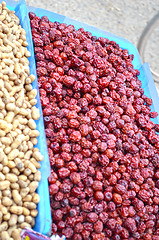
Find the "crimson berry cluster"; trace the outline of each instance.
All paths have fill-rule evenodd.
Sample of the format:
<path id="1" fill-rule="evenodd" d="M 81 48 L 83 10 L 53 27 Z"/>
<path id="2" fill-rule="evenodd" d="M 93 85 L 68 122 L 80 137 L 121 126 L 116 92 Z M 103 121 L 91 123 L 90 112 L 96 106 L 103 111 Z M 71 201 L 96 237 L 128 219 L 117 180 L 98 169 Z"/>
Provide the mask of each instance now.
<path id="1" fill-rule="evenodd" d="M 52 228 L 53 233 L 66 236 L 66 239 L 77 240 L 122 240 L 130 239 L 159 240 L 159 136 L 155 133 L 159 131 L 159 125 L 152 122 L 150 118 L 157 118 L 157 113 L 151 111 L 152 100 L 144 95 L 144 91 L 141 87 L 141 82 L 138 78 L 139 70 L 134 70 L 132 62 L 134 55 L 129 55 L 126 49 L 122 50 L 115 42 L 102 37 L 97 38 L 82 28 L 75 30 L 74 26 L 52 22 L 45 16 L 40 18 L 33 13 L 29 13 L 34 46 L 40 96 L 43 112 L 51 168 L 51 175 L 49 179 L 49 188 L 53 223 Z"/>

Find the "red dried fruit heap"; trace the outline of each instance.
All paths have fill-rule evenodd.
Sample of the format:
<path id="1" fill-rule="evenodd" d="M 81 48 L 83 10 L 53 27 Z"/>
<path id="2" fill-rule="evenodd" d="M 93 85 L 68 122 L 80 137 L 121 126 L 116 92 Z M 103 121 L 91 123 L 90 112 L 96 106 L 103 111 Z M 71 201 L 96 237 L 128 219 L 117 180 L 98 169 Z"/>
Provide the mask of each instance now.
<path id="1" fill-rule="evenodd" d="M 151 111 L 152 100 L 144 95 L 144 91 L 141 87 L 141 82 L 138 78 L 139 71 L 134 69 L 132 64 L 133 56 L 128 54 L 128 50 L 122 50 L 116 43 L 105 38 L 92 36 L 90 32 L 85 32 L 82 28 L 76 31 L 74 26 L 52 22 L 46 17 L 39 18 L 34 13 L 30 13 L 30 17 L 37 69 L 39 87 L 45 125 L 48 148 L 52 170 L 49 179 L 49 187 L 53 222 L 52 232 L 65 235 L 66 239 L 77 240 L 115 240 L 126 239 L 133 240 L 137 239 L 152 240 L 159 240 L 159 137 L 156 133 L 159 129 L 159 125 L 155 125 L 150 118 L 155 118 L 158 114 Z"/>

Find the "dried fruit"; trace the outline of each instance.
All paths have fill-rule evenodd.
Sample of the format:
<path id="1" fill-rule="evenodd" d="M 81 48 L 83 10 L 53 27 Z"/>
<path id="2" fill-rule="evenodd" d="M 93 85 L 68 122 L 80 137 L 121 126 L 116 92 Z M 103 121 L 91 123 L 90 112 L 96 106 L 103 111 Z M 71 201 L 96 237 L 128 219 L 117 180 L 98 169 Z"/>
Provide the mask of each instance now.
<path id="1" fill-rule="evenodd" d="M 134 69 L 132 63 L 133 57 L 126 49 L 122 50 L 118 44 L 105 38 L 93 36 L 82 28 L 75 30 L 74 26 L 56 22 L 44 24 L 42 19 L 37 19 L 35 15 L 30 13 L 33 40 L 35 49 L 41 99 L 49 151 L 52 174 L 49 178 L 50 190 L 50 196 L 53 218 L 53 225 L 52 230 L 60 235 L 64 234 L 67 239 L 79 240 L 140 239 L 156 239 L 159 234 L 158 230 L 159 178 L 158 168 L 159 164 L 159 136 L 155 133 L 159 131 L 159 126 L 150 120 L 158 115 L 151 111 L 152 100 L 144 95 L 140 80 L 138 79 L 139 71 Z M 59 208 L 59 222 L 57 222 L 56 212 Z M 41 32 L 43 28 L 47 31 L 44 38 Z"/>

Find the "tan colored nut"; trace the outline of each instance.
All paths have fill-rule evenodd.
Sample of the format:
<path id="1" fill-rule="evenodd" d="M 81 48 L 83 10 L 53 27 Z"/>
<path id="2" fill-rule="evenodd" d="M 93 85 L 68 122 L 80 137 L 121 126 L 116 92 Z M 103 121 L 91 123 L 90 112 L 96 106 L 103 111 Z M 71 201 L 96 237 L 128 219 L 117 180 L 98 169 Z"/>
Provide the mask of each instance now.
<path id="1" fill-rule="evenodd" d="M 19 117 L 18 119 L 20 124 L 26 125 L 28 122 L 29 121 L 25 118 Z"/>
<path id="2" fill-rule="evenodd" d="M 32 155 L 32 151 L 30 150 L 25 153 L 24 158 L 25 160 L 29 160 L 31 158 L 31 155 Z M 26 145 L 27 146 L 27 145 Z M 28 147 L 27 148 L 28 148 Z"/>
<path id="3" fill-rule="evenodd" d="M 13 149 L 8 155 L 8 160 L 12 160 L 16 158 L 18 156 L 19 152 L 19 150 L 17 149 Z"/>
<path id="4" fill-rule="evenodd" d="M 26 188 L 22 188 L 20 191 L 20 194 L 23 199 L 29 192 L 30 190 L 27 186 Z M 24 213 L 24 215 L 25 215 L 25 214 Z"/>
<path id="5" fill-rule="evenodd" d="M 31 193 L 35 192 L 39 184 L 37 181 L 33 181 L 29 184 L 28 188 L 29 186 L 30 192 Z"/>
<path id="6" fill-rule="evenodd" d="M 28 141 L 27 144 L 29 150 L 32 150 L 33 149 L 33 145 L 31 141 Z"/>
<path id="7" fill-rule="evenodd" d="M 27 50 L 26 48 L 25 55 L 27 58 L 31 56 L 31 53 L 28 51 Z"/>
<path id="8" fill-rule="evenodd" d="M 9 197 L 11 200 L 11 192 L 8 188 L 8 190 L 4 190 L 2 191 L 3 195 L 4 196 Z"/>
<path id="9" fill-rule="evenodd" d="M 27 176 L 26 176 L 22 174 L 18 176 L 19 180 L 27 181 Z"/>
<path id="10" fill-rule="evenodd" d="M 18 183 L 11 183 L 10 188 L 12 189 L 19 190 L 19 188 L 20 188 Z M 20 203 L 19 204 L 20 206 Z"/>
<path id="11" fill-rule="evenodd" d="M 12 233 L 11 234 L 12 238 L 15 240 L 21 240 L 20 231 L 17 229 L 13 229 Z"/>
<path id="12" fill-rule="evenodd" d="M 14 183 L 18 181 L 18 177 L 14 174 L 13 173 L 10 173 L 6 174 L 6 180 L 11 181 L 9 182 Z"/>
<path id="13" fill-rule="evenodd" d="M 43 161 L 43 157 L 44 158 L 40 152 L 37 151 L 33 153 L 33 157 L 38 161 Z"/>
<path id="14" fill-rule="evenodd" d="M 5 131 L 4 131 L 0 129 L 0 137 L 4 137 L 6 135 Z"/>
<path id="15" fill-rule="evenodd" d="M 32 107 L 31 111 L 32 117 L 34 120 L 38 120 L 40 118 L 40 114 L 39 109 L 34 106 L 35 107 Z"/>
<path id="16" fill-rule="evenodd" d="M 13 190 L 12 193 L 13 199 L 16 204 L 19 204 L 22 200 L 22 198 L 18 191 L 19 190 Z"/>
<path id="17" fill-rule="evenodd" d="M 13 103 L 9 103 L 6 105 L 6 109 L 9 111 L 14 111 L 15 109 L 15 104 Z"/>
<path id="18" fill-rule="evenodd" d="M 26 135 L 28 135 L 30 132 L 31 131 L 30 128 L 26 127 L 25 128 L 23 131 L 23 134 Z"/>
<path id="19" fill-rule="evenodd" d="M 28 186 L 27 182 L 20 179 L 18 180 L 18 184 L 19 184 L 21 188 L 26 188 Z"/>
<path id="20" fill-rule="evenodd" d="M 13 173 L 18 176 L 20 173 L 20 171 L 15 167 L 16 168 L 12 168 L 11 171 Z"/>
<path id="21" fill-rule="evenodd" d="M 2 205 L 0 205 L 0 213 L 1 211 L 3 215 L 7 214 L 8 212 L 8 208 Z"/>
<path id="22" fill-rule="evenodd" d="M 20 64 L 16 63 L 15 63 L 14 67 L 14 71 L 16 75 L 19 75 L 22 71 Z"/>
<path id="23" fill-rule="evenodd" d="M 0 89 L 1 91 L 4 87 L 4 82 L 1 78 L 0 80 Z"/>
<path id="24" fill-rule="evenodd" d="M 15 119 L 15 121 L 14 119 L 12 123 L 13 127 L 13 128 L 11 129 L 16 130 L 17 126 L 18 128 L 19 123 L 18 119 Z M 14 131 L 14 133 L 15 133 L 15 132 Z"/>
<path id="25" fill-rule="evenodd" d="M 22 139 L 18 137 L 17 137 L 11 145 L 12 150 L 13 149 L 17 149 L 22 142 Z M 19 153 L 18 152 L 18 154 L 19 154 Z"/>
<path id="26" fill-rule="evenodd" d="M 31 176 L 30 174 L 28 178 L 31 183 L 34 179 L 34 175 L 32 173 Z"/>
<path id="27" fill-rule="evenodd" d="M 18 218 L 19 217 L 15 214 L 11 214 L 11 216 L 9 222 L 8 221 L 9 226 L 13 226 L 17 224 Z"/>
<path id="28" fill-rule="evenodd" d="M 35 225 L 35 219 L 33 217 L 31 224 L 32 227 L 36 226 Z"/>
<path id="29" fill-rule="evenodd" d="M 29 194 L 23 198 L 23 201 L 26 202 L 31 202 L 32 200 L 32 195 Z"/>
<path id="30" fill-rule="evenodd" d="M 13 112 L 8 112 L 4 120 L 8 123 L 12 123 L 13 121 L 13 117 L 14 119 L 15 113 Z"/>
<path id="31" fill-rule="evenodd" d="M 20 158 L 16 158 L 15 161 L 16 169 L 17 167 L 19 171 L 24 170 L 24 164 Z"/>
<path id="32" fill-rule="evenodd" d="M 30 92 L 32 89 L 32 85 L 30 84 L 26 84 L 25 86 L 25 90 L 28 92 Z"/>
<path id="33" fill-rule="evenodd" d="M 27 228 L 31 228 L 31 225 L 29 223 L 23 222 L 25 223 L 21 223 L 20 226 L 22 229 Z"/>
<path id="34" fill-rule="evenodd" d="M 11 151 L 11 147 L 10 146 L 6 146 L 4 150 L 4 151 L 7 156 Z"/>
<path id="35" fill-rule="evenodd" d="M 14 203 L 13 202 L 9 197 L 3 197 L 2 200 L 2 204 L 6 207 L 10 206 Z"/>
<path id="36" fill-rule="evenodd" d="M 19 114 L 23 116 L 27 116 L 29 112 L 28 111 L 27 109 L 21 108 L 20 109 Z"/>
<path id="37" fill-rule="evenodd" d="M 4 166 L 2 172 L 5 176 L 7 173 L 9 173 L 10 169 L 6 166 Z M 0 184 L 1 186 L 1 182 Z M 1 189 L 0 188 L 0 190 L 1 190 Z"/>
<path id="38" fill-rule="evenodd" d="M 31 169 L 27 168 L 24 170 L 24 174 L 27 176 L 29 176 L 31 173 Z"/>
<path id="39" fill-rule="evenodd" d="M 20 152 L 19 151 L 18 158 L 23 159 L 24 157 L 24 152 Z"/>
<path id="40" fill-rule="evenodd" d="M 28 165 L 28 167 L 31 171 L 32 173 L 36 173 L 37 171 L 36 167 L 35 166 L 31 161 Z"/>
<path id="41" fill-rule="evenodd" d="M 39 132 L 38 130 L 32 130 L 29 132 L 29 136 L 32 137 L 38 137 L 40 133 Z"/>
<path id="42" fill-rule="evenodd" d="M 10 237 L 7 231 L 3 231 L 0 236 L 1 240 L 10 240 Z"/>
<path id="43" fill-rule="evenodd" d="M 16 166 L 14 161 L 8 161 L 8 165 L 7 163 L 8 168 L 12 168 L 10 169 L 15 168 L 15 166 Z"/>
<path id="44" fill-rule="evenodd" d="M 17 228 L 17 225 L 12 225 L 14 226 L 10 226 L 7 230 L 7 231 L 9 235 L 10 237 L 11 236 L 13 230 Z M 14 238 L 9 237 L 11 238 L 10 239 L 10 240 Z M 15 240 L 16 240 L 16 239 L 15 238 Z"/>
<path id="45" fill-rule="evenodd" d="M 35 99 L 35 98 L 37 95 L 37 89 L 32 89 L 27 95 L 29 99 L 29 100 L 34 99 Z"/>
<path id="46" fill-rule="evenodd" d="M 29 119 L 28 124 L 29 128 L 32 128 L 30 129 L 35 130 L 36 128 L 36 124 L 34 120 L 33 119 Z"/>
<path id="47" fill-rule="evenodd" d="M 5 220 L 0 226 L 0 233 L 7 230 L 8 226 L 8 224 Z"/>
<path id="48" fill-rule="evenodd" d="M 32 74 L 28 77 L 31 79 L 31 83 L 35 80 L 35 76 Z"/>
<path id="49" fill-rule="evenodd" d="M 41 179 L 41 172 L 38 170 L 34 175 L 34 180 L 39 182 Z"/>
<path id="50" fill-rule="evenodd" d="M 36 168 L 37 169 L 41 168 L 41 164 L 37 161 L 36 162 L 35 158 L 31 158 L 30 160 L 31 164 L 32 162 Z"/>
<path id="51" fill-rule="evenodd" d="M 38 142 L 37 138 L 31 138 L 31 143 L 32 141 L 33 145 L 36 145 Z"/>
<path id="52" fill-rule="evenodd" d="M 15 81 L 17 79 L 17 75 L 14 73 L 10 73 L 9 75 L 9 79 L 13 81 Z"/>
<path id="53" fill-rule="evenodd" d="M 31 217 L 33 216 L 26 216 L 25 218 L 25 222 L 29 223 L 30 225 L 31 223 L 33 218 Z"/>
<path id="54" fill-rule="evenodd" d="M 26 78 L 25 84 L 31 84 L 32 83 L 30 77 Z M 0 86 L 1 86 L 1 85 L 0 84 Z"/>
<path id="55" fill-rule="evenodd" d="M 0 173 L 0 181 L 4 181 L 5 180 L 5 176 L 1 171 Z"/>
<path id="56" fill-rule="evenodd" d="M 0 140 L 2 144 L 6 145 L 10 145 L 11 143 L 11 139 L 8 137 L 1 137 Z"/>
<path id="57" fill-rule="evenodd" d="M 2 181 L 0 181 L 0 189 L 1 191 L 6 189 L 10 186 L 10 182 L 6 180 Z"/>
<path id="58" fill-rule="evenodd" d="M 40 196 L 36 193 L 34 193 L 32 200 L 35 204 L 38 204 L 40 200 Z"/>
<path id="59" fill-rule="evenodd" d="M 3 215 L 3 219 L 4 221 L 8 221 L 10 218 L 10 213 L 8 212 L 7 214 Z"/>
<path id="60" fill-rule="evenodd" d="M 19 206 L 11 206 L 10 208 L 10 212 L 17 215 L 21 215 L 23 212 L 23 207 Z"/>
<path id="61" fill-rule="evenodd" d="M 0 15 L 0 21 L 4 21 L 5 17 L 5 15 Z"/>
<path id="62" fill-rule="evenodd" d="M 4 85 L 8 92 L 11 92 L 12 91 L 12 87 L 10 83 L 7 81 L 6 82 L 5 80 Z M 7 110 L 9 110 L 8 108 Z"/>
<path id="63" fill-rule="evenodd" d="M 23 215 L 26 216 L 30 215 L 30 210 L 28 208 L 24 207 L 23 208 Z"/>
<path id="64" fill-rule="evenodd" d="M 31 99 L 30 102 L 31 105 L 34 106 L 37 104 L 37 99 Z"/>
<path id="65" fill-rule="evenodd" d="M 20 215 L 19 217 L 18 215 L 18 223 L 23 223 L 25 219 L 24 215 Z"/>
<path id="66" fill-rule="evenodd" d="M 5 121 L 1 119 L 0 120 L 0 129 L 4 129 L 4 130 L 8 128 L 8 123 Z"/>
<path id="67" fill-rule="evenodd" d="M 24 207 L 28 208 L 29 210 L 36 209 L 36 204 L 32 202 L 24 202 Z"/>
<path id="68" fill-rule="evenodd" d="M 36 209 L 34 209 L 30 211 L 31 216 L 35 218 L 38 214 L 38 210 Z"/>

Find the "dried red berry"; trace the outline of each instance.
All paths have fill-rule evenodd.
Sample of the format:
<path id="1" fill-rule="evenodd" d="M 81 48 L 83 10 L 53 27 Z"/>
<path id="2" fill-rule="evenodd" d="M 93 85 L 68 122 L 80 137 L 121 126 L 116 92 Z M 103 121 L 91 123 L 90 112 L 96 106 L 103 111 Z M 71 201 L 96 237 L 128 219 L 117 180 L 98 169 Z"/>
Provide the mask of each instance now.
<path id="1" fill-rule="evenodd" d="M 139 72 L 133 68 L 133 54 L 129 55 L 128 50 L 120 48 L 118 44 L 103 37 L 97 38 L 82 28 L 75 30 L 74 26 L 56 22 L 50 22 L 46 16 L 40 18 L 33 13 L 29 13 L 34 46 L 40 96 L 43 112 L 46 135 L 51 168 L 51 174 L 48 180 L 53 223 L 52 232 L 61 236 L 65 235 L 67 240 L 107 240 L 134 239 L 157 240 L 159 233 L 158 211 L 159 199 L 159 136 L 155 133 L 159 131 L 159 125 L 153 123 L 151 118 L 156 118 L 158 114 L 151 111 L 152 100 L 144 95 L 144 91 L 141 87 L 141 82 L 138 78 Z"/>

